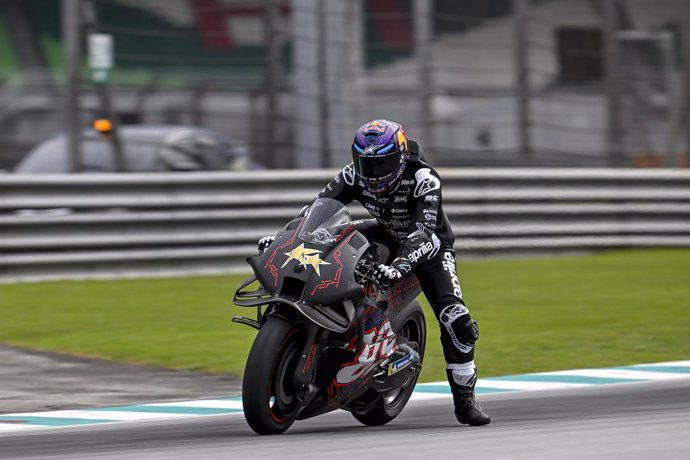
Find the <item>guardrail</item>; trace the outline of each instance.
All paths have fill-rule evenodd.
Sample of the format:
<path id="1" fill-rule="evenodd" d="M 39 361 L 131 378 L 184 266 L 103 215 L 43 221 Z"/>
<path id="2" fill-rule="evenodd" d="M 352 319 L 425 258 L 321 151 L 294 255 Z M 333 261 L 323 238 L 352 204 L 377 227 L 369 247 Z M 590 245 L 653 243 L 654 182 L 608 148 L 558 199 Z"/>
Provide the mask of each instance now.
<path id="1" fill-rule="evenodd" d="M 275 232 L 320 190 L 336 171 L 288 171 L 267 172 L 36 176 L 0 175 L 0 282 L 31 280 L 224 273 L 248 271 L 244 259 L 255 251 L 258 237 Z M 543 253 L 640 246 L 690 246 L 690 171 L 577 169 L 442 169 L 444 204 L 456 235 L 456 250 L 462 255 L 521 253 Z M 367 216 L 359 205 L 352 210 L 355 217 Z"/>

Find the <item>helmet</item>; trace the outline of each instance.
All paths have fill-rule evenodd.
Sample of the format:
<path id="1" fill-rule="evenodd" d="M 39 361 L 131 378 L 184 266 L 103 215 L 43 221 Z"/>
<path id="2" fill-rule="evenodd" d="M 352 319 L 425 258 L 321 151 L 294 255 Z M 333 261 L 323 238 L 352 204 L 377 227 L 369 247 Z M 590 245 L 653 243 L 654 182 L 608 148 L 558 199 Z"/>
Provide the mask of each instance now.
<path id="1" fill-rule="evenodd" d="M 387 120 L 379 119 L 366 123 L 358 129 L 352 146 L 353 162 L 354 168 L 369 190 L 378 194 L 383 193 L 391 188 L 396 183 L 403 173 L 409 154 L 407 137 L 400 124 Z"/>

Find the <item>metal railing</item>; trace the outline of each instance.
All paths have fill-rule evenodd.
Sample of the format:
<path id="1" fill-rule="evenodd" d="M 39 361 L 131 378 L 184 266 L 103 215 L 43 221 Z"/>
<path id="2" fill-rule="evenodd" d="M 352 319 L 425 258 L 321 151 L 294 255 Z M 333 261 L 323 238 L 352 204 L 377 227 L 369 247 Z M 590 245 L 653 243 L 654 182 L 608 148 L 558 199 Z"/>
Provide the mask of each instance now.
<path id="1" fill-rule="evenodd" d="M 0 175 L 0 281 L 172 275 L 247 272 L 244 259 L 255 251 L 258 237 L 273 233 L 308 203 L 336 172 L 330 171 L 279 171 L 244 173 L 220 173 L 34 176 Z M 690 171 L 578 169 L 442 169 L 444 206 L 453 226 L 459 258 L 470 255 L 536 254 L 621 247 L 690 246 Z M 353 217 L 364 217 L 368 214 L 358 205 L 352 207 Z"/>

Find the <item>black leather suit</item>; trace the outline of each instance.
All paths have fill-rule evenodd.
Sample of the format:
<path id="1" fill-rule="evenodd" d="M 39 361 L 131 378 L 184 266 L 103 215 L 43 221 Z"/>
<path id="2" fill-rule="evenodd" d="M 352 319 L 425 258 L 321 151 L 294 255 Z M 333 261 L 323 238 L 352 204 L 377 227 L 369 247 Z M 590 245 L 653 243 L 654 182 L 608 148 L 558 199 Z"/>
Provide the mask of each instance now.
<path id="1" fill-rule="evenodd" d="M 474 344 L 478 337 L 477 322 L 472 320 L 464 303 L 455 265 L 454 238 L 450 223 L 443 209 L 441 180 L 436 171 L 422 160 L 423 156 L 416 142 L 410 141 L 411 154 L 401 179 L 386 193 L 378 195 L 370 192 L 356 174 L 352 164 L 346 165 L 317 196 L 336 199 L 346 205 L 356 200 L 361 203 L 375 219 L 378 225 L 365 225 L 363 231 L 367 237 L 385 244 L 393 251 L 394 259 L 387 262 L 404 274 L 414 272 L 426 297 L 433 309 L 441 327 L 441 340 L 447 364 L 464 364 L 473 360 Z"/>

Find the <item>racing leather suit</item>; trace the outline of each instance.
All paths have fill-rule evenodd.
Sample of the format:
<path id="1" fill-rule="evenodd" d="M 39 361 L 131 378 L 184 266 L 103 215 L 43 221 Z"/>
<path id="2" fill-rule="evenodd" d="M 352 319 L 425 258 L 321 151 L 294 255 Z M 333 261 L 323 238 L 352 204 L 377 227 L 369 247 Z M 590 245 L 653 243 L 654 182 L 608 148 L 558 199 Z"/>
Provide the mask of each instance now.
<path id="1" fill-rule="evenodd" d="M 362 232 L 369 238 L 382 243 L 390 248 L 394 257 L 386 262 L 404 274 L 414 272 L 427 299 L 432 307 L 441 327 L 441 340 L 448 369 L 449 380 L 453 378 L 456 384 L 473 387 L 476 374 L 473 361 L 474 353 L 474 344 L 478 337 L 477 323 L 471 319 L 462 297 L 462 293 L 455 266 L 454 238 L 450 223 L 443 209 L 441 179 L 434 169 L 423 161 L 423 154 L 416 142 L 410 141 L 410 157 L 401 177 L 392 189 L 380 195 L 369 191 L 356 174 L 352 164 L 345 166 L 326 186 L 319 194 L 318 198 L 333 198 L 347 205 L 356 199 L 373 216 L 377 224 L 362 226 Z"/>

